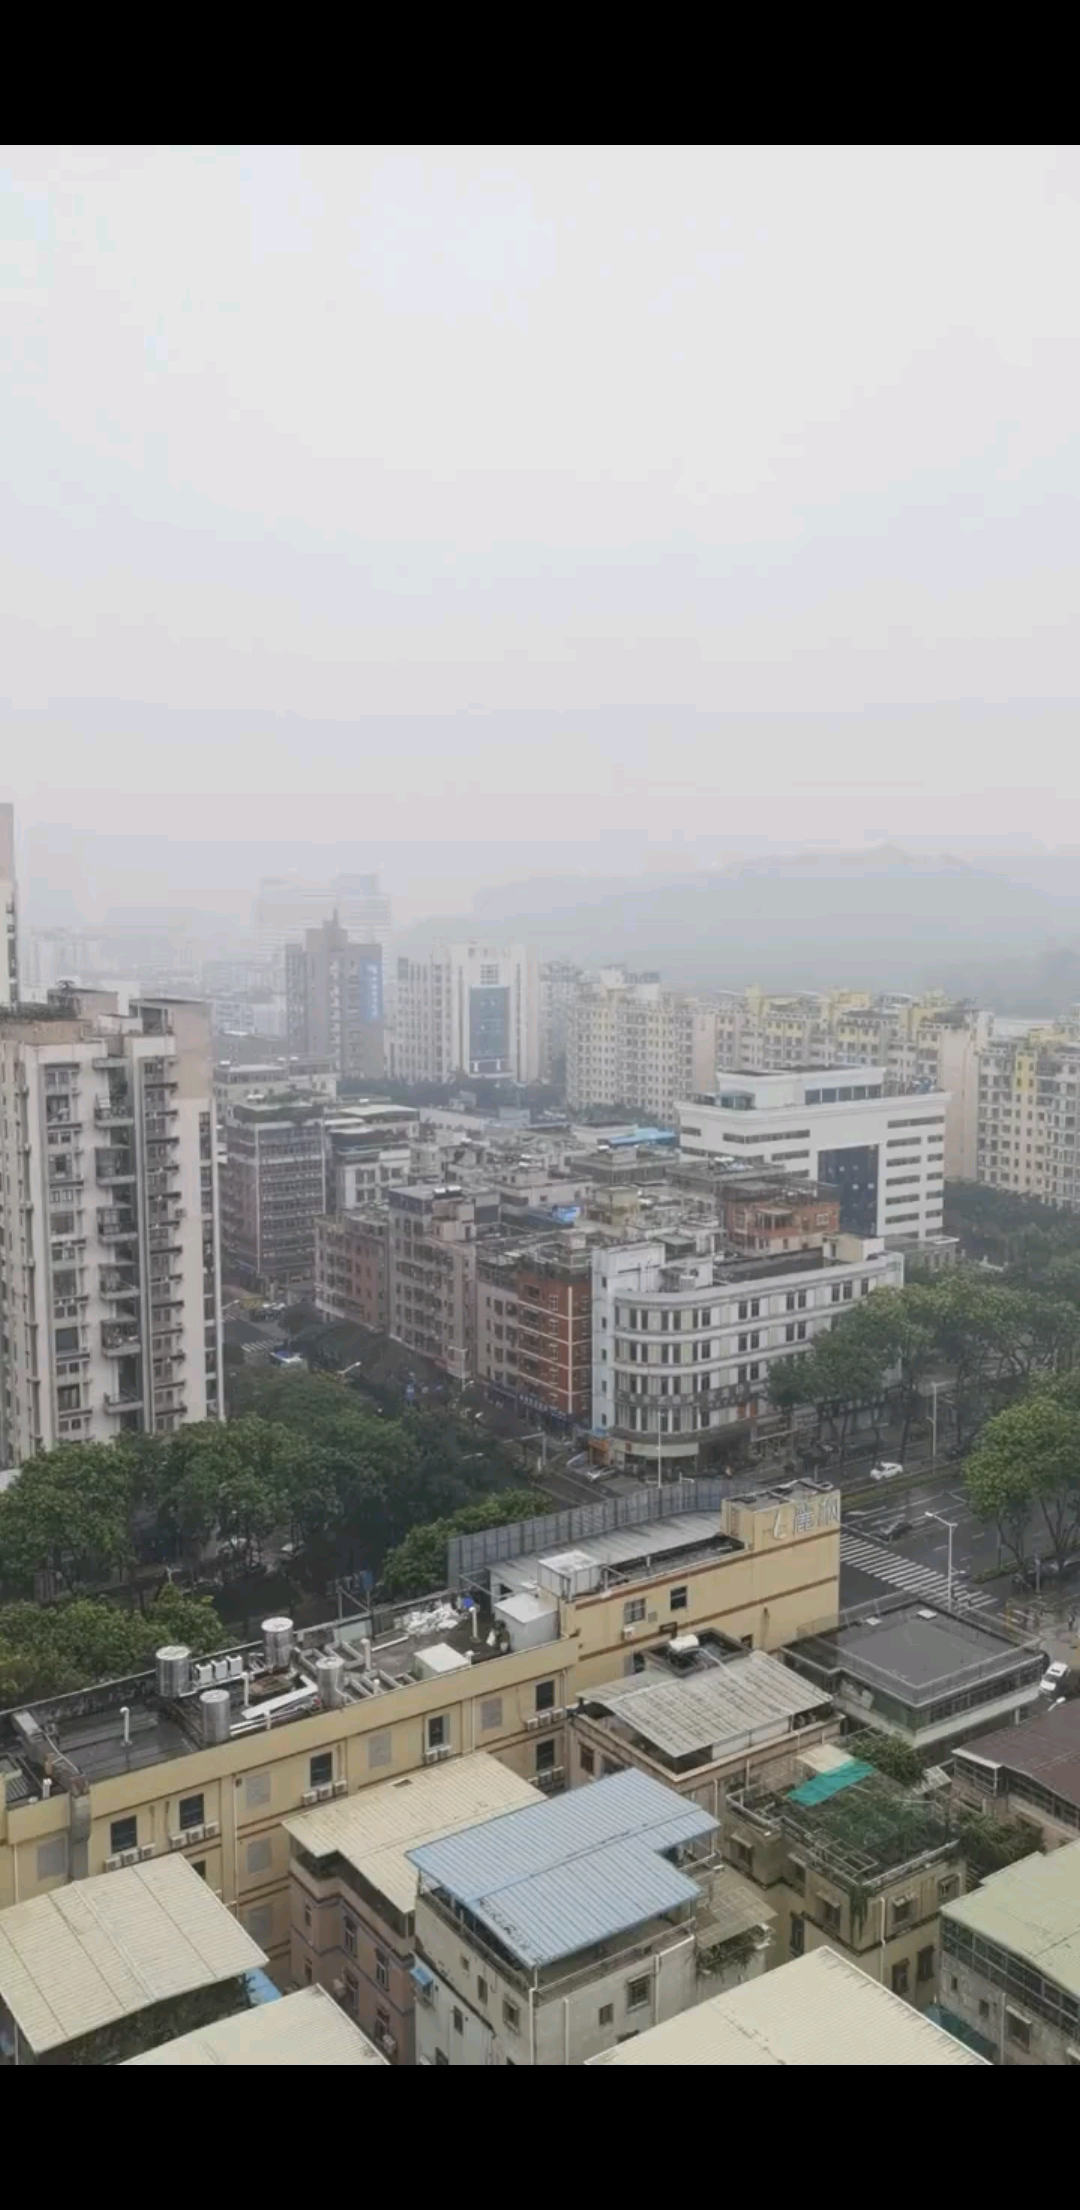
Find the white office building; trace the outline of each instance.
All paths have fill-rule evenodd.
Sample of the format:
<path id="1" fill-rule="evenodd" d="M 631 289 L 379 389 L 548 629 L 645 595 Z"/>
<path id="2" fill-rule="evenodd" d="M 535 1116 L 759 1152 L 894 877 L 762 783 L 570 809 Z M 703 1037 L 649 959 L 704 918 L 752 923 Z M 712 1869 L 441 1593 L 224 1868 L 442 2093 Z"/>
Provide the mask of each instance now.
<path id="1" fill-rule="evenodd" d="M 924 1240 L 942 1233 L 947 1091 L 918 1087 L 905 1094 L 887 1095 L 882 1067 L 805 1067 L 769 1074 L 736 1072 L 718 1074 L 716 1093 L 699 1095 L 676 1106 L 680 1145 L 685 1157 L 719 1158 L 752 1168 L 774 1163 L 790 1174 L 833 1187 L 840 1197 L 840 1228 L 854 1235 Z"/>
<path id="2" fill-rule="evenodd" d="M 111 993 L 86 991 L 0 1014 L 0 1331 L 3 1347 L 0 1393 L 0 1466 L 9 1467 L 67 1440 L 109 1440 L 126 1431 L 166 1432 L 187 1421 L 220 1416 L 221 1310 L 210 1032 L 205 1005 L 147 999 L 122 1018 Z"/>
<path id="3" fill-rule="evenodd" d="M 710 1252 L 672 1258 L 661 1240 L 595 1251 L 592 1262 L 593 1430 L 610 1441 L 615 1462 L 651 1465 L 693 1460 L 709 1434 L 756 1417 L 766 1405 L 768 1373 L 776 1361 L 800 1355 L 860 1299 L 878 1289 L 903 1287 L 904 1256 L 886 1251 L 882 1241 L 841 1235 L 819 1247 L 765 1258 L 724 1259 Z"/>
<path id="4" fill-rule="evenodd" d="M 535 951 L 521 944 L 497 948 L 473 942 L 439 944 L 421 959 L 400 958 L 396 964 L 396 1007 L 391 1070 L 400 1082 L 443 1083 L 463 1078 L 506 1080 L 523 1084 L 537 1080 L 539 1072 L 539 973 Z"/>

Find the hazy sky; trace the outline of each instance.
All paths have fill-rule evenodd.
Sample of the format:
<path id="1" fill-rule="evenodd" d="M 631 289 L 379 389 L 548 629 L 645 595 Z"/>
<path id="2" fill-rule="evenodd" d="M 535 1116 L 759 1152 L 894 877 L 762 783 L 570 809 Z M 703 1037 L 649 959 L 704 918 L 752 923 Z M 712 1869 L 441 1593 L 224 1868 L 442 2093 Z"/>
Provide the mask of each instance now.
<path id="1" fill-rule="evenodd" d="M 67 819 L 57 767 L 98 822 L 138 829 L 153 793 L 173 792 L 188 833 L 215 790 L 228 833 L 347 835 L 363 795 L 387 834 L 509 834 L 514 806 L 539 786 L 530 832 L 549 836 L 579 768 L 588 828 L 627 827 L 649 801 L 648 760 L 638 761 L 622 805 L 614 724 L 544 753 L 478 718 L 388 759 L 385 744 L 324 725 L 370 715 L 459 715 L 462 709 L 690 706 L 705 713 L 853 714 L 868 704 L 1076 699 L 1079 156 L 1075 149 L 660 149 L 12 149 L 0 157 L 3 359 L 1 688 L 19 707 L 72 698 L 146 702 L 176 709 L 244 709 L 236 725 L 189 747 L 148 719 L 145 746 L 105 734 L 83 780 L 10 738 L 2 782 L 32 819 Z M 685 740 L 673 779 L 658 727 L 656 834 L 692 833 L 702 799 L 747 831 L 798 768 L 815 800 L 812 833 L 847 836 L 887 827 L 895 759 L 866 760 L 858 721 L 821 724 L 810 765 L 780 740 L 768 758 L 726 756 L 706 723 Z M 907 759 L 899 825 L 914 826 L 937 766 L 944 771 L 948 825 L 980 789 L 977 823 L 1076 837 L 1080 754 L 1053 738 Z M 319 742 L 263 724 L 269 711 L 322 720 Z"/>

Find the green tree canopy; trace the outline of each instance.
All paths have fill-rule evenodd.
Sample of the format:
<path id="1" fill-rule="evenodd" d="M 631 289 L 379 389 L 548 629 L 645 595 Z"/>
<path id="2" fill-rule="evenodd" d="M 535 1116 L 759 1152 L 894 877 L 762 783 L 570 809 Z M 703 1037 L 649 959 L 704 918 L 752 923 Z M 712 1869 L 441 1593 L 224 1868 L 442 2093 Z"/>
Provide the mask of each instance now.
<path id="1" fill-rule="evenodd" d="M 445 1586 L 447 1571 L 447 1545 L 453 1536 L 536 1516 L 539 1507 L 534 1493 L 527 1491 L 505 1491 L 467 1505 L 450 1516 L 413 1528 L 384 1561 L 379 1584 L 380 1594 L 395 1600 L 420 1595 Z"/>
<path id="2" fill-rule="evenodd" d="M 167 1587 L 155 1603 L 142 1610 L 80 1597 L 47 1607 L 25 1602 L 0 1606 L 0 1706 L 71 1692 L 98 1681 L 116 1679 L 149 1667 L 156 1649 L 164 1643 L 183 1642 L 197 1655 L 222 1647 L 223 1629 L 212 1602 L 186 1597 Z"/>
<path id="3" fill-rule="evenodd" d="M 988 1423 L 965 1469 L 965 1485 L 973 1510 L 984 1523 L 994 1527 L 1004 1547 L 1021 1563 L 1031 1523 L 1043 1534 L 1058 1561 L 1080 1545 L 1080 1376 L 1072 1374 L 1038 1382 L 1023 1400 L 1005 1409 Z"/>

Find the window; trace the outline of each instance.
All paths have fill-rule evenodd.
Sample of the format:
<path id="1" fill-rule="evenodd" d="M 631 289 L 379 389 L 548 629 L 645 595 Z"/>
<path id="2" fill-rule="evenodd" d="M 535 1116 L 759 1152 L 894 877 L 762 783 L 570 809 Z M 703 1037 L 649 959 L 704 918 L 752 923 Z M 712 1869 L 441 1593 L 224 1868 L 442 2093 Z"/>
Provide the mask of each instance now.
<path id="1" fill-rule="evenodd" d="M 645 1975 L 628 1982 L 626 1990 L 627 2008 L 632 2009 L 644 2007 L 649 2003 L 651 1982 L 649 1976 Z"/>
<path id="2" fill-rule="evenodd" d="M 1030 2048 L 1031 2034 L 1030 2022 L 1006 2006 L 1006 2035 L 1008 2040 L 1024 2050 Z"/>
<path id="3" fill-rule="evenodd" d="M 207 1860 L 203 1860 L 191 1861 L 192 1870 L 200 1877 L 204 1880 L 207 1878 Z"/>
<path id="4" fill-rule="evenodd" d="M 917 1959 L 917 1969 L 916 1976 L 918 1985 L 926 1985 L 934 1979 L 935 1960 L 935 1951 L 932 1944 L 919 1951 Z"/>
<path id="5" fill-rule="evenodd" d="M 270 1871 L 272 1864 L 272 1845 L 270 1835 L 250 1840 L 247 1846 L 247 1872 L 252 1873 Z"/>
<path id="6" fill-rule="evenodd" d="M 803 1955 L 805 1948 L 805 1920 L 803 1914 L 793 1913 L 790 1920 L 790 1949 L 793 1957 Z"/>
<path id="7" fill-rule="evenodd" d="M 841 1921 L 841 1906 L 836 1902 L 822 1898 L 821 1902 L 822 1922 L 826 1930 L 836 1932 L 840 1931 Z"/>
<path id="8" fill-rule="evenodd" d="M 990 2016 L 990 2005 L 988 2000 L 980 1998 L 978 2008 L 980 2020 L 987 2021 Z M 951 1982 L 951 1987 L 955 1990 L 957 1983 L 954 1977 Z"/>
<path id="9" fill-rule="evenodd" d="M 368 1747 L 368 1769 L 390 1766 L 391 1761 L 391 1735 L 387 1732 L 369 1736 Z"/>
<path id="10" fill-rule="evenodd" d="M 303 1909 L 303 1917 L 304 1931 L 310 1933 L 312 1928 L 313 1920 L 312 1906 L 309 1903 L 305 1902 Z"/>
<path id="11" fill-rule="evenodd" d="M 581 1747 L 579 1754 L 580 1770 L 592 1776 L 595 1771 L 595 1754 L 591 1748 Z"/>
<path id="12" fill-rule="evenodd" d="M 357 1954 L 357 1927 L 355 1919 L 346 1912 L 343 1916 L 343 1945 L 345 1953 L 349 1956 L 355 1958 Z"/>
<path id="13" fill-rule="evenodd" d="M 464 2020 L 462 2010 L 455 2006 L 452 2011 L 453 2031 L 461 2036 L 464 2032 Z"/>
<path id="14" fill-rule="evenodd" d="M 254 1942 L 263 1949 L 270 1947 L 273 1928 L 273 1913 L 270 1905 L 261 1905 L 246 1911 L 244 1921 L 246 1930 Z"/>
<path id="15" fill-rule="evenodd" d="M 538 1712 L 555 1709 L 555 1685 L 553 1680 L 537 1683 L 535 1694 L 535 1707 Z"/>
<path id="16" fill-rule="evenodd" d="M 249 1810 L 261 1807 L 271 1803 L 271 1778 L 268 1772 L 247 1774 L 245 1788 L 245 1807 Z"/>
<path id="17" fill-rule="evenodd" d="M 909 1961 L 905 1959 L 900 1961 L 893 1966 L 891 1978 L 892 1991 L 899 1996 L 907 1996 L 909 1988 L 909 1980 L 910 1972 Z"/>
<path id="18" fill-rule="evenodd" d="M 485 1977 L 479 1976 L 477 1980 L 476 1987 L 477 1999 L 485 2004 L 488 2000 L 488 1984 Z"/>
<path id="19" fill-rule="evenodd" d="M 520 2031 L 520 2011 L 519 2006 L 508 1998 L 504 1998 L 502 2008 L 503 2022 L 508 2029 L 516 2033 Z"/>
<path id="20" fill-rule="evenodd" d="M 892 1924 L 894 1930 L 898 1930 L 910 1924 L 913 1916 L 913 1902 L 911 1897 L 905 1897 L 894 1901 L 892 1908 Z"/>
<path id="21" fill-rule="evenodd" d="M 555 1760 L 556 1746 L 553 1740 L 539 1742 L 536 1749 L 536 1774 L 554 1771 L 555 1767 Z"/>
<path id="22" fill-rule="evenodd" d="M 605 2004 L 598 2010 L 598 2025 L 602 2028 L 611 2026 L 614 2022 L 614 2004 Z"/>
<path id="23" fill-rule="evenodd" d="M 623 1619 L 624 1625 L 635 1624 L 645 1620 L 646 1615 L 646 1602 L 643 1597 L 625 1602 L 623 1608 Z"/>
<path id="24" fill-rule="evenodd" d="M 445 1746 L 446 1740 L 446 1720 L 444 1716 L 439 1715 L 429 1718 L 427 1725 L 427 1743 L 429 1748 L 433 1748 Z"/>
<path id="25" fill-rule="evenodd" d="M 137 1815 L 113 1820 L 110 1827 L 110 1854 L 117 1855 L 138 1847 Z"/>
<path id="26" fill-rule="evenodd" d="M 951 1874 L 938 1879 L 938 1898 L 942 1902 L 952 1899 L 957 1895 L 959 1887 L 959 1880 L 957 1875 Z"/>
<path id="27" fill-rule="evenodd" d="M 62 1834 L 36 1846 L 36 1875 L 38 1882 L 53 1878 L 66 1878 L 68 1863 L 67 1847 L 69 1842 L 66 1835 Z"/>
<path id="28" fill-rule="evenodd" d="M 178 1812 L 178 1823 L 181 1830 L 186 1831 L 205 1824 L 204 1808 L 204 1798 L 202 1793 L 179 1799 Z"/>
<path id="29" fill-rule="evenodd" d="M 480 1707 L 481 1725 L 482 1730 L 489 1730 L 502 1727 L 503 1721 L 503 1712 L 502 1697 L 483 1700 Z"/>
<path id="30" fill-rule="evenodd" d="M 331 1784 L 333 1779 L 333 1753 L 328 1751 L 311 1756 L 309 1771 L 309 1788 L 314 1789 Z"/>
<path id="31" fill-rule="evenodd" d="M 310 1960 L 305 1960 L 304 1967 L 304 1971 L 305 1983 L 310 1985 L 313 1981 L 313 1968 Z"/>
<path id="32" fill-rule="evenodd" d="M 681 1585 L 672 1589 L 670 1593 L 670 1610 L 675 1611 L 686 1610 L 688 1605 L 688 1585 Z"/>

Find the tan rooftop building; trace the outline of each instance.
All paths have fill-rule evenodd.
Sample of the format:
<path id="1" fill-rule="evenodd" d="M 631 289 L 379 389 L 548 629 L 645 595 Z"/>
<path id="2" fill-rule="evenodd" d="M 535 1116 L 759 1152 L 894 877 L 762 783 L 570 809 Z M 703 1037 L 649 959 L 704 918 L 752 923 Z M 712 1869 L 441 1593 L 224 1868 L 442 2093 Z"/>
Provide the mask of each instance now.
<path id="1" fill-rule="evenodd" d="M 941 1919 L 941 2001 L 944 2020 L 976 2038 L 992 2061 L 1011 2066 L 1080 2066 L 1080 1840 L 1045 1855 L 1033 1854 L 992 1875 L 973 1893 L 945 1906 Z"/>
<path id="2" fill-rule="evenodd" d="M 980 2065 L 984 2060 L 829 1948 L 821 1948 L 741 1987 L 724 1993 L 591 2060 L 595 2064 L 667 2066 L 873 2066 Z"/>
<path id="3" fill-rule="evenodd" d="M 138 2035 L 151 2042 L 165 2034 L 177 2000 L 220 1989 L 229 2004 L 244 2000 L 243 1978 L 266 1964 L 264 1953 L 179 1855 L 92 1879 L 16 1905 L 0 1914 L 0 2039 L 16 2061 L 88 2061 L 79 2051 L 102 2034 Z M 117 2061 L 114 2054 L 89 2061 Z"/>
<path id="4" fill-rule="evenodd" d="M 289 1817 L 283 1823 L 291 1842 L 291 1976 L 297 1987 L 310 1980 L 334 1993 L 388 2057 L 407 2064 L 414 2062 L 414 1988 L 412 1980 L 417 1873 L 406 1852 L 486 1819 L 537 1801 L 537 1790 L 494 1757 L 483 1751 L 370 1787 L 357 1796 Z"/>
<path id="5" fill-rule="evenodd" d="M 168 2066 L 384 2066 L 386 2061 L 370 2041 L 322 1988 L 311 1986 L 276 2001 L 257 2006 L 184 2035 L 126 2061 L 130 2064 Z"/>

